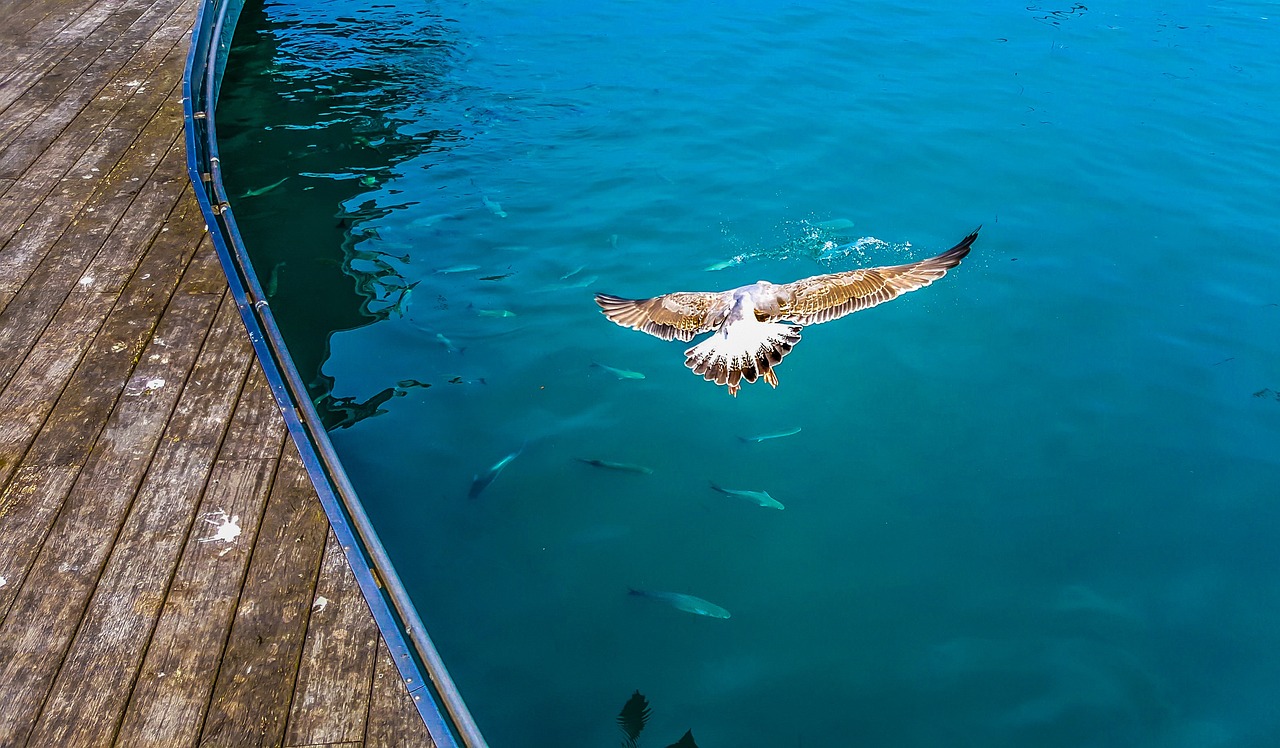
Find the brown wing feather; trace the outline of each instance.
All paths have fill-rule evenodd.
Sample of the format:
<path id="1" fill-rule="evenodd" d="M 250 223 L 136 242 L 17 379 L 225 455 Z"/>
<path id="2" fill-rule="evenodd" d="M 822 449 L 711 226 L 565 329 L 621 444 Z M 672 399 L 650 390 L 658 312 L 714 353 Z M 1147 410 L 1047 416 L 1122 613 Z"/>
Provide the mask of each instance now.
<path id="1" fill-rule="evenodd" d="M 595 299 L 606 317 L 621 326 L 645 332 L 665 340 L 679 339 L 688 343 L 695 335 L 715 329 L 723 318 L 721 293 L 697 292 L 676 292 L 648 299 L 632 300 L 605 294 L 596 294 Z"/>
<path id="2" fill-rule="evenodd" d="M 981 226 L 943 254 L 923 260 L 900 265 L 861 269 L 840 273 L 815 276 L 782 285 L 780 312 L 774 319 L 786 319 L 802 325 L 823 323 L 891 300 L 903 294 L 926 286 L 942 277 L 968 254 Z"/>

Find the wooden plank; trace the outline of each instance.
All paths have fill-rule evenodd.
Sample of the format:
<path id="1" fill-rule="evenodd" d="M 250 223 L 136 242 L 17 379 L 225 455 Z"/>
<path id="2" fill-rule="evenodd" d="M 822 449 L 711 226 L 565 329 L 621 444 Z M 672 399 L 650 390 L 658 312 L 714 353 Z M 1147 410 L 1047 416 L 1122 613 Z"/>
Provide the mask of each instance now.
<path id="1" fill-rule="evenodd" d="M 115 728 L 123 702 L 114 710 L 110 697 L 125 688 L 134 676 L 182 546 L 195 521 L 196 507 L 248 368 L 249 354 L 234 304 L 225 298 L 215 325 L 188 380 L 143 484 L 132 501 L 83 617 L 30 739 L 32 744 L 68 746 L 93 742 L 104 728 Z M 113 515 L 91 510 L 95 522 L 109 521 Z M 97 666 L 101 662 L 114 663 L 109 669 Z"/>
<path id="2" fill-rule="evenodd" d="M 88 33 L 89 25 L 85 24 L 82 16 L 96 5 L 90 0 L 73 3 L 62 0 L 38 0 L 30 3 L 13 3 L 19 7 L 0 16 L 0 25 L 6 42 L 4 55 L 0 57 L 0 70 L 17 71 L 29 60 L 34 52 L 52 44 L 65 43 L 76 34 Z M 3 76 L 6 80 L 12 73 Z"/>
<path id="3" fill-rule="evenodd" d="M 270 391 L 260 369 L 255 367 L 240 401 L 199 510 L 199 520 L 187 541 L 173 582 L 170 587 L 136 681 L 129 699 L 115 743 L 122 745 L 195 745 L 217 674 L 217 667 L 233 620 L 240 591 L 286 434 Z M 111 700 L 95 690 L 90 696 L 99 703 Z M 71 744 L 89 742 L 72 739 Z"/>
<path id="4" fill-rule="evenodd" d="M 16 183 L 16 179 L 12 178 L 4 178 L 0 180 L 0 198 Z"/>
<path id="5" fill-rule="evenodd" d="M 85 218 L 78 213 L 93 192 L 135 190 L 138 186 L 131 177 L 140 175 L 111 174 L 133 145 L 143 146 L 130 160 L 148 160 L 154 166 L 163 151 L 152 145 L 157 132 L 172 136 L 181 131 L 181 73 L 185 44 L 156 36 L 120 70 L 109 86 L 128 88 L 128 95 L 99 96 L 82 108 L 52 143 L 42 149 L 28 149 L 19 145 L 0 153 L 0 177 L 19 179 L 0 199 L 0 246 L 10 241 L 19 227 L 46 224 L 52 219 L 58 230 L 43 232 L 55 239 L 74 217 Z M 147 85 L 133 87 L 126 85 L 136 80 L 147 80 Z M 45 115 L 50 121 L 59 122 L 57 111 Z M 12 242 L 0 258 L 15 250 Z"/>
<path id="6" fill-rule="evenodd" d="M 63 62 L 67 67 L 41 72 L 39 78 L 0 115 L 17 126 L 8 128 L 7 139 L 0 135 L 0 176 L 15 176 L 22 173 L 68 125 L 92 104 L 106 112 L 132 109 L 129 101 L 134 92 L 145 95 L 157 65 L 175 46 L 186 47 L 179 42 L 191 27 L 191 15 L 180 10 L 183 0 L 160 0 L 148 8 L 146 3 L 129 3 L 100 28 L 101 38 L 82 45 L 80 53 L 68 56 Z M 167 88 L 164 78 L 154 81 Z M 7 105 L 0 94 L 0 107 Z M 101 116 L 92 121 L 103 121 Z"/>
<path id="7" fill-rule="evenodd" d="M 0 395 L 0 411 L 7 415 L 0 423 L 0 458 L 15 463 L 30 449 L 28 460 L 36 464 L 79 464 L 126 383 L 183 268 L 178 264 L 194 250 L 189 233 L 172 231 L 150 245 L 132 282 L 118 298 L 102 293 L 74 293 L 60 309 L 48 329 Z M 186 270 L 187 282 L 207 288 L 210 278 L 221 274 L 215 253 L 208 252 Z M 93 352 L 78 378 L 75 374 L 85 350 Z M 10 469 L 0 464 L 0 486 Z M 182 332 L 165 334 L 181 340 Z M 0 329 L 0 339 L 6 338 L 7 329 Z M 104 328 L 100 320 L 110 317 Z M 114 303 L 115 312 L 106 315 Z"/>
<path id="8" fill-rule="evenodd" d="M 93 291 L 92 283 L 78 284 L 86 278 L 81 273 L 101 247 L 110 242 L 115 251 L 139 257 L 138 248 L 151 246 L 158 233 L 164 238 L 156 243 L 163 252 L 149 251 L 141 261 L 157 265 L 157 271 L 174 266 L 172 242 L 187 242 L 192 250 L 191 238 L 160 231 L 165 214 L 183 225 L 192 225 L 200 218 L 189 202 L 179 200 L 186 185 L 173 172 L 178 169 L 181 161 L 180 150 L 175 148 L 166 155 L 167 166 L 155 184 L 149 182 L 136 197 L 120 208 L 122 221 L 119 231 L 103 237 L 95 236 L 102 228 L 83 225 L 63 236 L 56 245 L 58 251 L 41 263 L 26 285 L 17 291 L 14 299 L 0 314 L 0 347 L 11 353 L 11 358 L 0 362 L 0 387 L 6 387 L 25 355 L 68 299 L 77 304 L 87 303 L 74 299 L 73 288 L 83 292 Z M 111 298 L 119 294 L 118 285 L 103 285 L 104 297 Z M 109 219 L 111 228 L 116 225 L 115 219 Z M 154 285 L 159 289 L 163 285 L 157 281 Z"/>
<path id="9" fill-rule="evenodd" d="M 224 652 L 200 738 L 200 745 L 232 748 L 281 745 L 302 652 L 329 525 L 294 445 L 287 442 L 260 529 L 234 622 Z"/>
<path id="10" fill-rule="evenodd" d="M 94 445 L 85 470 L 91 475 L 100 472 L 99 481 L 135 486 L 140 482 L 165 422 L 178 399 L 178 387 L 147 389 L 146 382 L 182 382 L 195 364 L 197 351 L 209 327 L 220 296 L 196 293 L 205 288 L 205 275 L 219 272 L 215 254 L 210 251 L 194 260 L 178 290 L 178 298 L 169 307 L 132 373 L 135 382 L 133 400 L 127 407 L 116 409 Z M 40 460 L 42 450 L 38 448 L 30 453 L 11 487 L 22 484 L 22 469 L 36 474 L 38 496 L 9 507 L 5 519 L 5 532 L 0 534 L 0 557 L 13 580 L 24 578 L 69 493 L 49 476 L 78 476 L 82 461 L 73 461 L 68 464 Z M 58 424 L 68 421 L 54 418 L 50 443 L 59 443 Z M 10 598 L 0 609 L 8 610 Z M 129 377 L 129 371 L 123 371 L 119 377 Z M 13 496 L 23 497 L 22 488 Z"/>
<path id="11" fill-rule="evenodd" d="M 108 461 L 99 460 L 83 471 L 61 511 L 28 576 L 59 594 L 30 593 L 30 582 L 19 593 L 0 632 L 0 683 L 7 684 L 4 716 L 0 717 L 0 745 L 21 744 L 32 736 L 32 745 L 64 745 L 66 723 L 43 721 L 39 734 L 30 735 L 42 701 L 45 715 L 61 715 L 69 706 L 67 697 L 99 679 L 118 677 L 119 671 L 136 669 L 138 663 L 123 662 L 112 652 L 117 638 L 128 634 L 134 618 L 153 618 L 162 600 L 155 583 L 167 584 L 169 576 L 144 563 L 129 569 L 120 559 L 168 559 L 171 564 L 192 523 L 182 516 L 192 514 L 250 362 L 250 352 L 234 304 L 225 301 L 148 466 L 143 455 L 123 450 L 135 439 L 130 426 L 149 436 L 147 421 L 121 417 L 121 443 L 106 446 L 127 469 L 140 462 L 146 466 L 146 477 L 140 489 Z M 132 404 L 162 395 L 169 386 L 130 399 Z M 128 600 L 127 610 L 120 610 L 119 600 Z M 90 608 L 90 595 L 98 605 Z"/>
<path id="12" fill-rule="evenodd" d="M 398 670 L 385 641 L 379 637 L 378 647 L 367 726 L 364 743 L 367 748 L 398 748 L 402 746 L 421 746 L 431 748 L 435 746 Z"/>
<path id="13" fill-rule="evenodd" d="M 365 732 L 378 634 L 376 626 L 340 545 L 331 531 L 328 538 L 307 635 L 307 641 L 300 666 L 286 733 L 285 745 L 306 745 L 362 741 Z"/>
<path id="14" fill-rule="evenodd" d="M 17 290 L 31 283 L 43 283 L 38 266 L 48 255 L 72 252 L 77 263 L 67 268 L 61 275 L 77 275 L 87 260 L 114 228 L 117 221 L 160 166 L 162 159 L 180 140 L 182 116 L 179 81 L 175 80 L 167 90 L 169 97 L 151 117 L 149 111 L 135 111 L 122 122 L 112 124 L 100 133 L 101 137 L 87 144 L 58 142 L 39 158 L 46 162 L 32 168 L 0 201 L 0 244 L 7 240 L 6 230 L 14 235 L 0 254 L 0 290 Z M 59 145 L 76 153 L 60 153 L 63 160 L 52 157 Z M 51 195 L 49 188 L 61 179 L 61 188 Z M 69 164 L 75 164 L 70 176 L 64 178 Z"/>
<path id="15" fill-rule="evenodd" d="M 13 292 L 0 292 L 0 313 L 3 313 L 3 311 L 17 294 Z"/>
<path id="16" fill-rule="evenodd" d="M 24 465 L 18 468 L 14 479 L 0 497 L 0 575 L 7 583 L 0 589 L 0 627 L 4 624 L 9 608 L 25 580 L 31 561 L 37 553 L 56 515 L 56 509 L 70 489 L 79 471 L 78 467 Z"/>
<path id="17" fill-rule="evenodd" d="M 135 7 L 130 10 L 128 0 L 103 0 L 92 5 L 69 24 L 46 38 L 45 42 L 32 45 L 26 51 L 14 44 L 3 56 L 12 67 L 4 68 L 12 71 L 6 76 L 0 89 L 0 115 L 5 114 L 5 109 L 45 75 L 53 74 L 60 78 L 68 74 L 77 75 L 109 46 L 112 35 L 119 37 L 146 7 Z"/>
<path id="18" fill-rule="evenodd" d="M 32 446 L 29 460 L 49 464 L 73 464 L 82 462 L 121 392 L 145 390 L 151 380 L 130 372 L 146 344 L 158 341 L 158 348 L 165 349 L 186 345 L 194 352 L 199 349 L 200 339 L 190 340 L 186 330 L 164 331 L 153 340 L 152 334 L 166 306 L 191 298 L 200 299 L 209 310 L 199 318 L 207 321 L 216 305 L 217 295 L 180 290 L 173 301 L 171 295 L 181 276 L 187 283 L 204 283 L 208 277 L 220 277 L 220 269 L 207 254 L 184 275 L 184 265 L 189 262 L 196 247 L 190 234 L 173 231 L 173 240 L 156 241 L 138 266 L 137 272 L 113 309 L 82 363 L 57 400 L 42 432 Z M 192 332 L 209 329 L 207 322 Z M 182 211 L 190 206 L 180 205 L 174 211 Z M 181 382 L 160 378 L 153 381 Z M 39 395 L 28 398 L 34 403 Z"/>

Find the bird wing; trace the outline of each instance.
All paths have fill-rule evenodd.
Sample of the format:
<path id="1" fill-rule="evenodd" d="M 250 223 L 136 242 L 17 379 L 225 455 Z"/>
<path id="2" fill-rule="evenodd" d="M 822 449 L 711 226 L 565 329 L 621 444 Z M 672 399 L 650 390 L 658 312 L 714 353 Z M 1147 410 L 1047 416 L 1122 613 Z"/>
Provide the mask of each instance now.
<path id="1" fill-rule="evenodd" d="M 668 341 L 676 338 L 686 342 L 691 341 L 695 335 L 715 329 L 718 325 L 723 314 L 715 314 L 724 305 L 719 303 L 722 294 L 710 292 L 676 292 L 647 299 L 633 300 L 605 294 L 596 294 L 595 299 L 608 319 L 621 326 L 645 332 Z"/>
<path id="2" fill-rule="evenodd" d="M 979 227 L 952 248 L 934 257 L 901 265 L 859 269 L 840 273 L 813 276 L 780 286 L 779 295 L 779 313 L 771 318 L 790 320 L 802 326 L 827 322 L 896 298 L 902 294 L 922 288 L 941 278 L 967 255 L 978 234 Z"/>

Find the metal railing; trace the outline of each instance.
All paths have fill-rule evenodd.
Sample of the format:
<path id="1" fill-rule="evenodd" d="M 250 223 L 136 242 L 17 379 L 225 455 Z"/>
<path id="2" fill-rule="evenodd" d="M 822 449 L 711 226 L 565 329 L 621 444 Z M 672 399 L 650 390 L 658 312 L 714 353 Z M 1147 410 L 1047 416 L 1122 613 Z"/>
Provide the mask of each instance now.
<path id="1" fill-rule="evenodd" d="M 443 664 L 344 471 L 306 389 L 285 346 L 263 289 L 248 257 L 234 219 L 221 176 L 214 113 L 234 29 L 244 0 L 202 0 L 197 14 L 184 76 L 183 98 L 188 171 L 224 272 L 255 352 L 319 498 L 400 673 L 431 736 L 439 748 L 486 748 L 485 742 Z"/>

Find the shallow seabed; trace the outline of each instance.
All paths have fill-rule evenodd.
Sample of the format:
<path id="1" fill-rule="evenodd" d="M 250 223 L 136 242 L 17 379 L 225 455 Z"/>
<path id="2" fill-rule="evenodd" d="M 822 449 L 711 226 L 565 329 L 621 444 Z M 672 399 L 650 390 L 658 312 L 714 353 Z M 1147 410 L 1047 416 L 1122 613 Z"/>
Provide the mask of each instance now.
<path id="1" fill-rule="evenodd" d="M 217 121 L 236 213 L 266 289 L 351 477 L 483 731 L 494 746 L 616 746 L 618 711 L 637 688 L 653 706 L 640 745 L 667 746 L 691 728 L 699 746 L 1262 746 L 1280 743 L 1280 334 L 1280 55 L 1280 6 L 1265 2 L 936 6 L 891 3 L 451 2 L 272 1 L 244 13 Z M 935 286 L 841 321 L 807 329 L 772 390 L 757 382 L 734 399 L 683 368 L 683 346 L 615 327 L 597 313 L 593 291 L 640 297 L 676 290 L 710 290 L 922 257 L 950 246 L 978 223 L 985 225 L 971 258 Z M 728 620 L 693 614 L 627 589 L 693 594 L 729 611 Z M 710 485 L 770 492 L 783 511 L 712 491 Z M 467 498 L 474 476 L 520 451 L 476 498 Z M 642 464 L 651 474 L 603 470 L 577 458 Z M 799 428 L 798 434 L 756 443 L 738 438 Z M 595 363 L 644 374 L 623 380 Z"/>

